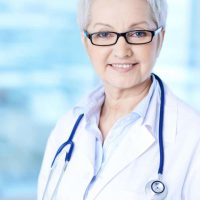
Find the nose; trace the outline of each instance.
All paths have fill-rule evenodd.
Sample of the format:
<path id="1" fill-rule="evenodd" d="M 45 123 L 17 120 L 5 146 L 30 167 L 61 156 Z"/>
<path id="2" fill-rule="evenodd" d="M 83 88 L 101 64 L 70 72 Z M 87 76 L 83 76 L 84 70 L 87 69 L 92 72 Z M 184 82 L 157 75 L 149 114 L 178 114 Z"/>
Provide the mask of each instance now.
<path id="1" fill-rule="evenodd" d="M 127 43 L 124 37 L 119 37 L 117 42 L 114 46 L 113 44 L 113 48 L 114 56 L 118 58 L 126 58 L 132 56 L 133 52 L 131 47 L 130 44 Z"/>

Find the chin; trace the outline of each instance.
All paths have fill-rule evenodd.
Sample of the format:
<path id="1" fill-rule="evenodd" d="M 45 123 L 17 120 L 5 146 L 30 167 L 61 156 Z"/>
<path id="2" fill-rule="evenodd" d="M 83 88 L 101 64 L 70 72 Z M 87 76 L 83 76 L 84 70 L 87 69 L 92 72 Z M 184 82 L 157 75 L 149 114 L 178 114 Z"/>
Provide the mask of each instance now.
<path id="1" fill-rule="evenodd" d="M 125 83 L 125 81 L 123 82 L 119 81 L 121 82 L 108 82 L 104 85 L 106 85 L 113 88 L 121 90 L 129 89 L 133 88 L 139 84 L 134 83 L 136 84 L 128 82 L 127 84 L 127 80 Z"/>

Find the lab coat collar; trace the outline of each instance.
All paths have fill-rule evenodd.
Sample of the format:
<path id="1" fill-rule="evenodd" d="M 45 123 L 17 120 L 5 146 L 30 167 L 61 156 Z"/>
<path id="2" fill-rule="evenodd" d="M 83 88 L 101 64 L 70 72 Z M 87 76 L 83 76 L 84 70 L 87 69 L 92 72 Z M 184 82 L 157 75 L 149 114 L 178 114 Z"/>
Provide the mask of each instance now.
<path id="1" fill-rule="evenodd" d="M 73 109 L 74 114 L 77 118 L 80 114 L 84 113 L 84 115 L 85 121 L 90 122 L 90 118 L 91 114 L 95 112 L 99 112 L 100 108 L 104 101 L 105 97 L 104 88 L 102 84 L 101 84 L 97 86 L 91 93 L 87 94 L 83 100 L 78 103 Z"/>
<path id="2" fill-rule="evenodd" d="M 101 84 L 100 84 L 90 93 L 80 102 L 74 107 L 74 113 L 76 113 L 76 115 L 79 115 L 83 113 L 85 114 L 85 119 L 86 117 L 87 121 L 90 121 L 90 117 L 92 113 L 97 112 L 99 111 L 104 101 L 105 97 L 105 90 L 103 85 Z M 156 85 L 156 80 L 154 76 L 152 76 L 152 84 L 149 91 L 150 95 L 147 95 L 142 101 L 143 106 L 139 105 L 139 107 L 137 106 L 133 111 L 133 113 L 137 113 L 140 117 L 144 118 L 145 114 L 146 115 L 148 104 L 146 104 L 146 102 L 150 102 L 150 98 L 151 98 Z M 141 109 L 141 107 L 143 108 L 144 106 L 144 109 Z"/>
<path id="3" fill-rule="evenodd" d="M 173 142 L 175 139 L 176 133 L 177 111 L 177 103 L 175 95 L 169 90 L 169 89 L 164 82 L 165 94 L 165 104 L 164 125 L 164 133 L 163 131 L 164 138 L 166 142 Z M 90 122 L 90 118 L 91 112 L 99 111 L 99 107 L 101 106 L 103 102 L 105 97 L 104 92 L 104 88 L 102 84 L 98 85 L 95 90 L 84 98 L 81 102 L 74 107 L 74 113 L 76 117 L 83 113 L 85 114 L 84 119 L 85 117 L 85 121 Z M 152 98 L 146 114 L 145 118 L 143 118 L 143 124 L 152 134 L 157 140 L 158 138 L 159 117 L 160 103 L 160 88 L 157 80 L 153 77 L 153 81 L 155 81 L 155 88 L 153 92 Z M 168 130 L 170 127 L 170 131 L 167 131 L 167 134 L 165 134 L 165 130 Z"/>
<path id="4" fill-rule="evenodd" d="M 91 170 L 92 168 L 92 175 L 93 173 L 93 167 L 95 164 L 95 156 L 96 140 L 96 136 L 90 132 L 88 130 L 86 127 L 86 122 L 84 121 L 82 125 L 84 127 L 79 129 L 82 132 L 77 132 L 77 136 L 74 140 L 74 142 L 76 145 L 77 157 L 79 157 L 86 161 L 81 163 L 88 163 L 88 167 L 89 165 Z"/>

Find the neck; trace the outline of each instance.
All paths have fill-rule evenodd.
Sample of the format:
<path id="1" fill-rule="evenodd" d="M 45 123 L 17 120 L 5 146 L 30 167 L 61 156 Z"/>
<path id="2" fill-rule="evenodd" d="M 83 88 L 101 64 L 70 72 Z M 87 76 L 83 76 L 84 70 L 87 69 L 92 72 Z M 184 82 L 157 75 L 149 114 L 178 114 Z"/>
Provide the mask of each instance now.
<path id="1" fill-rule="evenodd" d="M 102 114 L 110 113 L 108 114 L 120 117 L 131 112 L 138 104 L 148 93 L 149 89 L 151 85 L 151 80 L 150 78 L 140 85 L 133 88 L 127 89 L 116 89 L 106 88 L 105 86 L 105 92 L 106 96 L 105 101 L 102 108 Z"/>
<path id="2" fill-rule="evenodd" d="M 138 104 L 148 93 L 149 89 L 151 85 L 151 78 L 145 81 L 145 82 L 134 88 L 128 89 L 112 89 L 108 87 L 105 86 L 105 100 L 103 105 L 101 109 L 100 119 L 99 123 L 99 127 L 102 133 L 104 140 L 107 135 L 109 131 L 116 121 L 120 118 L 124 116 L 133 111 L 133 110 Z"/>

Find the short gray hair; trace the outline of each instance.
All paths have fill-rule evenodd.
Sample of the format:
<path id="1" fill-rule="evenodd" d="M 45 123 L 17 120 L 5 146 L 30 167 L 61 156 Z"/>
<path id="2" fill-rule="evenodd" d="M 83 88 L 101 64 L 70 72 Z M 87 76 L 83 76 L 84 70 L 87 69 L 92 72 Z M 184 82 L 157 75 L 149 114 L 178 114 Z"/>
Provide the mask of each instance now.
<path id="1" fill-rule="evenodd" d="M 154 19 L 153 19 L 158 27 L 162 26 L 164 29 L 166 25 L 167 13 L 168 8 L 167 1 L 168 0 L 146 0 L 149 4 L 152 10 L 153 16 Z M 95 1 L 93 0 L 79 0 L 77 16 L 78 23 L 81 30 L 81 31 L 87 29 L 88 26 L 90 22 L 90 11 L 92 4 Z"/>

